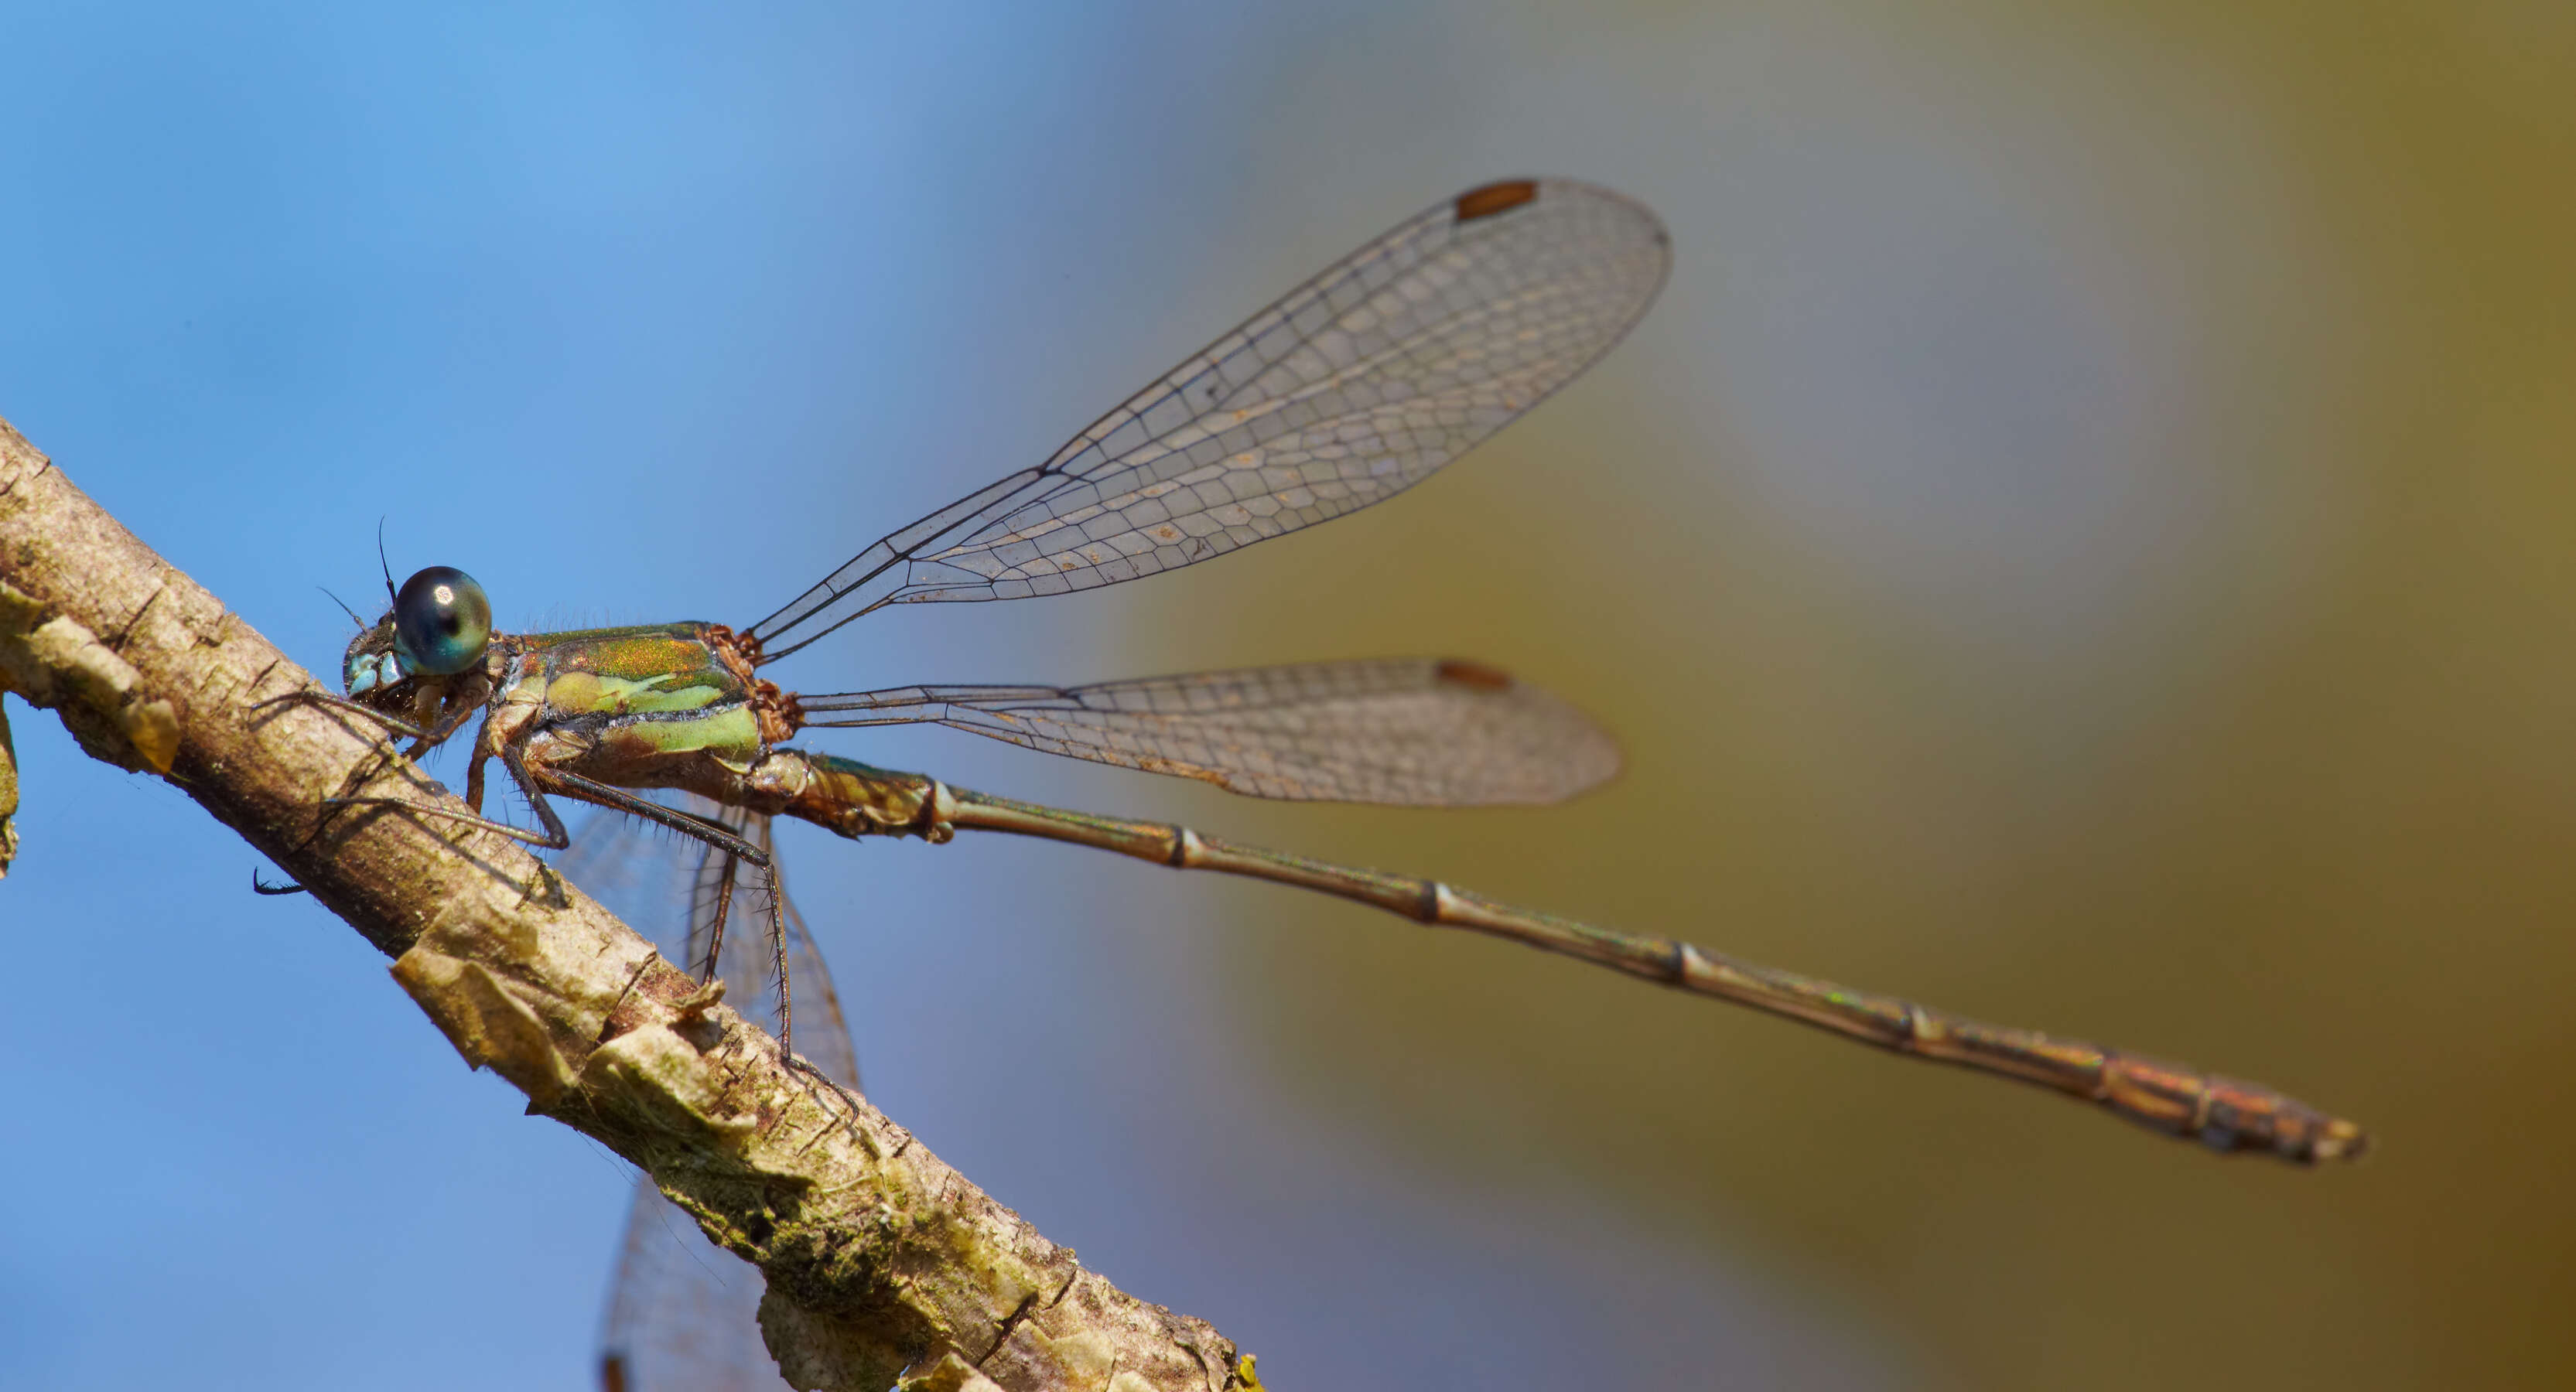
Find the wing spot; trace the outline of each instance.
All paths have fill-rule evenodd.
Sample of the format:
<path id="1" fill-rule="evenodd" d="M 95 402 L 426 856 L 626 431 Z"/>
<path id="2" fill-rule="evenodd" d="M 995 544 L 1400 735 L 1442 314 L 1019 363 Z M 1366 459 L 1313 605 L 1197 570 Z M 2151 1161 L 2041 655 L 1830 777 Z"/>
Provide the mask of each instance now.
<path id="1" fill-rule="evenodd" d="M 1495 691 L 1509 690 L 1515 681 L 1506 671 L 1484 664 L 1462 659 L 1444 659 L 1436 666 L 1435 675 L 1440 682 L 1476 689 Z"/>
<path id="2" fill-rule="evenodd" d="M 1455 220 L 1462 223 L 1494 215 L 1531 202 L 1538 195 L 1536 181 L 1524 179 L 1498 182 L 1471 190 L 1459 196 L 1455 203 Z"/>

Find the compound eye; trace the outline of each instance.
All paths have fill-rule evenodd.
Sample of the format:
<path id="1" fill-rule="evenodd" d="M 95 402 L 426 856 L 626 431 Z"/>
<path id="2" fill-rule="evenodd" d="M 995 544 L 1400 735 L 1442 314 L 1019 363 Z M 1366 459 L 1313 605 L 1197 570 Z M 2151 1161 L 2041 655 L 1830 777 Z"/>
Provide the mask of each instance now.
<path id="1" fill-rule="evenodd" d="M 403 584 L 396 597 L 394 609 L 397 648 L 408 666 L 420 673 L 445 676 L 463 672 L 481 660 L 490 636 L 491 612 L 485 591 L 469 576 L 453 567 L 436 566 L 421 570 Z"/>

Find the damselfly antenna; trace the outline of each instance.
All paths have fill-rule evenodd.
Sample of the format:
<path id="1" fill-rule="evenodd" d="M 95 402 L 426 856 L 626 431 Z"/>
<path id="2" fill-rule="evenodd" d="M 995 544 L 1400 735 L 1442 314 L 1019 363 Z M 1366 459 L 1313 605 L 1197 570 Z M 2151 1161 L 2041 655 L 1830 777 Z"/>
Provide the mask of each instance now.
<path id="1" fill-rule="evenodd" d="M 367 621 L 335 594 L 324 587 L 316 587 L 344 611 L 360 629 L 368 627 Z"/>

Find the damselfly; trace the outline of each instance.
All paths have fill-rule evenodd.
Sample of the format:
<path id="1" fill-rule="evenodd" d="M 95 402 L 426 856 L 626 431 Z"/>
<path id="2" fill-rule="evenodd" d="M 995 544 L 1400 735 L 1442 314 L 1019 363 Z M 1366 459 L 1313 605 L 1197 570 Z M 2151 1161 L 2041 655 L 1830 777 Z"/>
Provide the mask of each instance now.
<path id="1" fill-rule="evenodd" d="M 1993 1025 L 1727 958 L 1675 940 L 1622 934 L 1498 903 L 1433 880 L 1355 869 L 1209 838 L 1186 828 L 1034 805 L 787 746 L 798 729 L 933 722 L 1057 754 L 1203 779 L 1252 796 L 1439 806 L 1552 802 L 1600 782 L 1616 768 L 1614 746 L 1572 708 L 1488 666 L 1427 658 L 1327 663 L 1077 686 L 925 686 L 817 696 L 784 692 L 757 671 L 887 604 L 1013 599 L 1081 590 L 1177 569 L 1356 510 L 1411 486 L 1566 383 L 1617 342 L 1657 294 L 1669 264 L 1669 238 L 1653 213 L 1626 198 L 1574 182 L 1521 180 L 1482 186 L 1412 218 L 1307 282 L 1080 433 L 1045 463 L 1012 474 L 880 540 L 775 613 L 742 631 L 707 623 L 521 635 L 492 633 L 488 600 L 464 573 L 441 567 L 415 574 L 346 654 L 346 698 L 304 696 L 362 713 L 428 748 L 483 711 L 464 794 L 478 814 L 434 813 L 544 847 L 570 844 L 550 797 L 590 802 L 653 821 L 721 851 L 727 886 L 735 863 L 770 864 L 768 847 L 722 817 L 672 810 L 636 790 L 675 789 L 741 813 L 802 818 L 846 836 L 916 836 L 938 844 L 963 829 L 1014 832 L 1322 891 L 1430 923 L 1485 932 L 1822 1027 L 1879 1047 L 2055 1088 L 2167 1133 L 2304 1162 L 2359 1154 L 2360 1128 L 2267 1088 L 2076 1041 Z M 539 832 L 481 818 L 486 764 L 496 758 L 526 796 Z M 712 971 L 724 915 L 719 901 L 708 947 Z"/>

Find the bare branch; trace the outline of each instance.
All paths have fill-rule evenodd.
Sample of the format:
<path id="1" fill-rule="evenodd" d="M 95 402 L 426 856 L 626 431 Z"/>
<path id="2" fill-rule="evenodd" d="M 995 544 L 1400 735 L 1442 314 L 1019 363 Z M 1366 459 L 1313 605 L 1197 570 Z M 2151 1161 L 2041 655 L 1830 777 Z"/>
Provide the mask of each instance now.
<path id="1" fill-rule="evenodd" d="M 1232 1344 L 1208 1325 L 1122 1293 L 947 1166 L 862 1099 L 834 1088 L 656 954 L 650 944 L 512 842 L 383 807 L 324 808 L 324 799 L 362 794 L 460 810 L 463 806 L 363 724 L 303 704 L 253 705 L 315 684 L 312 677 L 103 512 L 0 420 L 0 686 L 55 711 L 89 753 L 123 767 L 160 773 L 287 871 L 394 961 L 393 975 L 473 1066 L 491 1068 L 528 1094 L 530 1111 L 577 1128 L 640 1166 L 721 1245 L 761 1266 L 770 1284 L 761 1317 L 770 1346 L 797 1387 L 875 1390 L 913 1369 L 923 1386 L 1221 1391 L 1258 1385 Z M 0 800 L 9 794 L 6 737 L 0 732 Z"/>

